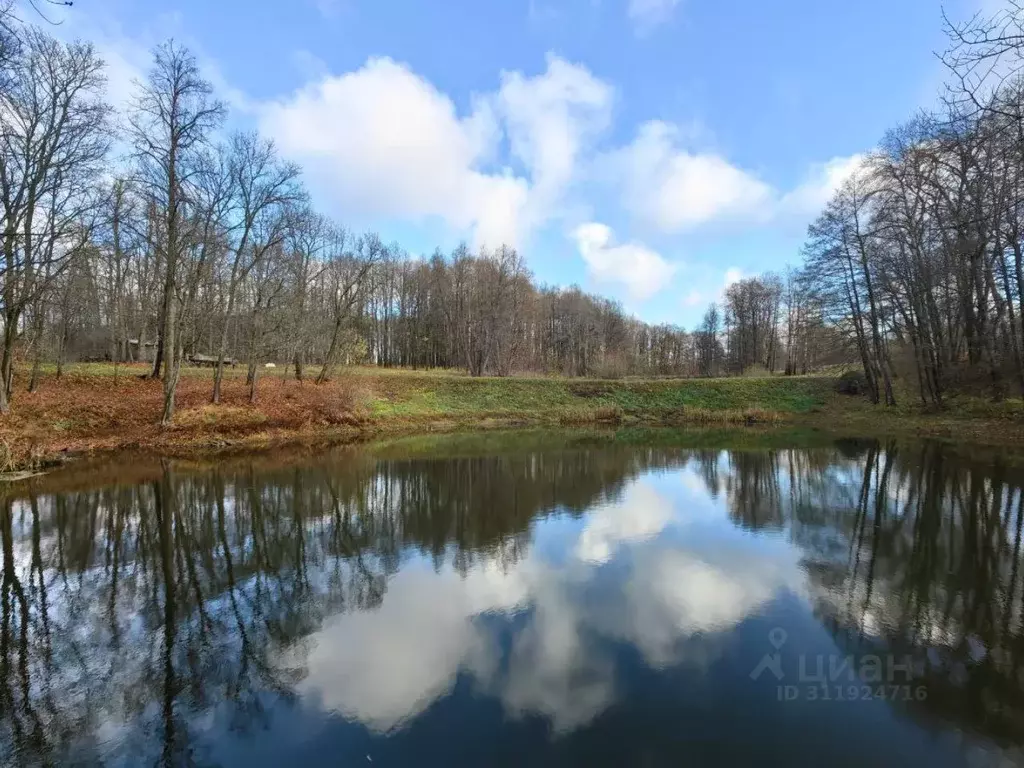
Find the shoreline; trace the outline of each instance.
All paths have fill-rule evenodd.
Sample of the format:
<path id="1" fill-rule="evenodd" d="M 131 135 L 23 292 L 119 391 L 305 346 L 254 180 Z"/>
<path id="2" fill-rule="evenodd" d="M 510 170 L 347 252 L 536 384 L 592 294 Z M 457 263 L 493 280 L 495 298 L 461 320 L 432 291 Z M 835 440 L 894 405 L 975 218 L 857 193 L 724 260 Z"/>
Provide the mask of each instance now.
<path id="1" fill-rule="evenodd" d="M 1005 423 L 990 420 L 931 417 L 920 418 L 888 417 L 868 426 L 857 419 L 835 418 L 837 414 L 825 412 L 811 415 L 782 417 L 774 421 L 686 419 L 630 418 L 619 421 L 602 420 L 563 422 L 546 418 L 531 419 L 486 417 L 479 419 L 442 420 L 419 423 L 384 423 L 361 429 L 351 428 L 264 432 L 227 438 L 211 437 L 207 440 L 188 438 L 178 441 L 171 436 L 158 441 L 121 440 L 74 450 L 61 448 L 28 457 L 0 473 L 0 483 L 22 480 L 76 463 L 109 460 L 126 455 L 181 461 L 213 461 L 283 450 L 302 451 L 360 446 L 383 441 L 518 431 L 598 429 L 611 432 L 628 429 L 653 430 L 683 430 L 748 433 L 757 440 L 770 434 L 785 438 L 812 434 L 821 439 L 927 439 L 990 451 L 1007 450 L 1024 454 L 1024 426 L 1007 433 Z"/>
<path id="2" fill-rule="evenodd" d="M 1024 405 L 1019 400 L 993 405 L 973 398 L 941 413 L 925 413 L 908 406 L 891 410 L 834 392 L 834 378 L 823 376 L 719 379 L 649 379 L 471 378 L 451 373 L 351 369 L 325 385 L 295 382 L 282 376 L 266 377 L 256 404 L 247 403 L 245 381 L 238 377 L 226 379 L 222 404 L 208 404 L 209 377 L 193 371 L 183 378 L 174 425 L 162 429 L 155 423 L 161 395 L 160 381 L 141 379 L 135 367 L 121 366 L 119 378 L 84 365 L 60 379 L 47 375 L 36 393 L 18 393 L 9 415 L 0 420 L 1 467 L 4 473 L 41 470 L 81 458 L 140 452 L 170 458 L 205 458 L 291 446 L 344 445 L 394 437 L 473 431 L 550 428 L 717 428 L 819 432 L 837 437 L 924 438 L 992 447 L 1024 447 Z"/>

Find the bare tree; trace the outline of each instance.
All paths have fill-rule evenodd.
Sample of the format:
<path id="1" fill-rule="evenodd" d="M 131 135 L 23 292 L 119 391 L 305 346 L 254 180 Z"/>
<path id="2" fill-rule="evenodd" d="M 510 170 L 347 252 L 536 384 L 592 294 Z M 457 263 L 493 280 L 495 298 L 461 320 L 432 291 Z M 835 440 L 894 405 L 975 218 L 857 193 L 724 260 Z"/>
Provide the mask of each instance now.
<path id="1" fill-rule="evenodd" d="M 281 312 L 274 312 L 287 306 L 285 302 L 289 275 L 287 262 L 282 258 L 260 259 L 249 273 L 248 286 L 250 293 L 251 312 L 247 380 L 249 387 L 249 402 L 255 402 L 261 361 L 266 353 L 266 339 L 280 333 L 285 324 Z"/>
<path id="2" fill-rule="evenodd" d="M 237 286 L 273 252 L 278 251 L 287 233 L 290 208 L 298 202 L 300 194 L 295 182 L 300 172 L 295 165 L 279 163 L 272 143 L 260 140 L 255 134 L 236 134 L 232 139 L 227 169 L 230 176 L 231 200 L 227 228 L 230 269 L 227 277 L 225 318 L 218 350 L 212 397 L 212 403 L 220 402 L 222 376 L 228 341 L 228 323 L 234 310 Z"/>
<path id="3" fill-rule="evenodd" d="M 9 67 L 10 83 L 0 91 L 0 204 L 2 208 L 3 247 L 2 292 L 4 332 L 0 371 L 0 412 L 7 412 L 12 391 L 14 350 L 24 310 L 44 293 L 73 256 L 88 244 L 97 211 L 95 183 L 108 149 L 110 108 L 102 101 L 103 78 L 101 61 L 90 44 L 59 42 L 36 28 L 26 28 Z"/>
<path id="4" fill-rule="evenodd" d="M 310 345 L 309 303 L 311 287 L 319 281 L 326 267 L 322 256 L 329 244 L 331 228 L 330 221 L 306 207 L 294 214 L 289 232 L 288 246 L 291 257 L 293 292 L 291 309 L 293 337 L 292 361 L 296 380 L 303 381 L 304 367 Z"/>
<path id="5" fill-rule="evenodd" d="M 333 238 L 327 277 L 329 288 L 329 308 L 332 318 L 331 340 L 324 359 L 323 367 L 316 381 L 320 385 L 329 379 L 337 362 L 343 330 L 350 319 L 358 298 L 360 287 L 372 268 L 387 255 L 378 235 L 372 234 L 365 235 L 357 241 L 353 250 L 346 248 L 348 238 L 345 230 L 337 230 Z"/>
<path id="6" fill-rule="evenodd" d="M 809 273 L 815 277 L 819 295 L 828 296 L 837 314 L 836 322 L 848 322 L 852 329 L 865 371 L 872 400 L 877 403 L 883 396 L 887 405 L 895 404 L 895 395 L 892 384 L 892 366 L 883 325 L 883 299 L 878 289 L 877 258 L 878 246 L 871 211 L 877 189 L 868 173 L 856 173 L 842 185 L 817 221 L 810 227 L 808 244 L 805 249 Z"/>
<path id="7" fill-rule="evenodd" d="M 164 366 L 164 406 L 160 423 L 169 424 L 173 417 L 181 360 L 177 335 L 180 296 L 179 269 L 187 250 L 196 238 L 194 208 L 197 177 L 202 170 L 201 151 L 209 141 L 211 132 L 219 126 L 225 114 L 224 106 L 212 96 L 212 86 L 200 75 L 195 59 L 187 49 L 169 40 L 154 51 L 154 65 L 133 104 L 129 122 L 140 183 L 158 211 L 160 228 L 155 244 L 164 267 L 159 344 L 153 372 L 158 375 L 162 357 Z"/>
<path id="8" fill-rule="evenodd" d="M 705 313 L 702 324 L 696 334 L 697 338 L 697 365 L 700 376 L 711 377 L 718 373 L 720 361 L 722 355 L 720 342 L 718 338 L 719 332 L 719 315 L 717 306 L 713 303 Z"/>

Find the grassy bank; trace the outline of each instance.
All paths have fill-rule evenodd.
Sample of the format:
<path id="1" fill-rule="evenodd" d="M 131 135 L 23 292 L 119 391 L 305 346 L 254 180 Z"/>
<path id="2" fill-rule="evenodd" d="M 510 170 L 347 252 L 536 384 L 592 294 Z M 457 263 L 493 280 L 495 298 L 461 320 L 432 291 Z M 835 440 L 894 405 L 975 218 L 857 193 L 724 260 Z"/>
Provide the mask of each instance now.
<path id="1" fill-rule="evenodd" d="M 144 378 L 145 368 L 94 364 L 70 366 L 59 381 L 52 370 L 45 371 L 36 392 L 27 393 L 21 376 L 16 381 L 16 395 L 10 415 L 0 420 L 0 464 L 6 469 L 42 464 L 66 456 L 107 450 L 141 448 L 182 456 L 217 449 L 267 446 L 283 442 L 350 440 L 383 434 L 516 426 L 533 426 L 698 424 L 711 427 L 789 424 L 856 435 L 916 434 L 993 443 L 1024 443 L 1024 411 L 1019 400 L 993 406 L 981 400 L 954 401 L 946 414 L 927 414 L 910 405 L 888 410 L 875 408 L 860 399 L 835 395 L 831 377 L 779 377 L 696 380 L 592 380 L 549 378 L 472 378 L 455 372 L 419 372 L 365 368 L 344 369 L 322 387 L 312 383 L 315 370 L 300 384 L 279 368 L 261 375 L 257 402 L 249 404 L 243 369 L 229 371 L 222 404 L 210 406 L 211 370 L 185 369 L 178 389 L 178 412 L 173 426 L 161 429 L 156 422 L 162 406 L 162 383 Z"/>
<path id="2" fill-rule="evenodd" d="M 823 403 L 831 384 L 823 379 L 808 378 L 792 379 L 628 380 L 615 381 L 550 378 L 473 378 L 461 376 L 426 376 L 386 373 L 360 374 L 370 389 L 369 421 L 377 422 L 404 422 L 414 425 L 427 421 L 496 419 L 565 424 L 631 420 L 675 422 L 704 422 L 739 423 L 776 421 L 788 414 L 806 413 Z"/>

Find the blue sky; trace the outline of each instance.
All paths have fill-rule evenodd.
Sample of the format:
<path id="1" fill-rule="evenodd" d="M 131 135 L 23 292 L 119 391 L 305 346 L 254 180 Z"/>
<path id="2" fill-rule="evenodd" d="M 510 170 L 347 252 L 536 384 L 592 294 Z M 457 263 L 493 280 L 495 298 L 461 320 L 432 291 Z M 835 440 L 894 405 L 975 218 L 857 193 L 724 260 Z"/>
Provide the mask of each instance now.
<path id="1" fill-rule="evenodd" d="M 300 163 L 318 206 L 353 230 L 376 229 L 414 253 L 451 248 L 462 239 L 476 245 L 516 244 L 541 282 L 579 285 L 616 298 L 642 319 L 693 326 L 730 279 L 796 263 L 805 228 L 833 188 L 890 127 L 934 102 L 944 74 L 933 52 L 944 48 L 940 4 L 934 0 L 717 0 L 77 0 L 73 8 L 49 13 L 64 20 L 57 34 L 93 39 L 110 66 L 111 99 L 121 103 L 147 67 L 149 48 L 171 35 L 192 48 L 232 112 L 231 127 L 257 128 L 275 141 L 283 154 Z M 986 0 L 948 0 L 946 14 L 959 19 L 980 9 Z"/>

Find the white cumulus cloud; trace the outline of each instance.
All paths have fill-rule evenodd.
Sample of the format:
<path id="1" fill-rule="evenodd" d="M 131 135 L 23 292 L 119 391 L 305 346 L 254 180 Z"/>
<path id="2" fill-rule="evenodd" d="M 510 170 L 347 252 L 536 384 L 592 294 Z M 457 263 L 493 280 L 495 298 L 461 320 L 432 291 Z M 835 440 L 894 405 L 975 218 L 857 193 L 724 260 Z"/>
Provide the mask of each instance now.
<path id="1" fill-rule="evenodd" d="M 528 216 L 531 224 L 541 223 L 561 199 L 575 176 L 581 155 L 609 123 L 613 94 L 612 88 L 585 69 L 548 54 L 546 73 L 530 78 L 518 72 L 503 72 L 501 87 L 494 100 L 495 109 L 505 127 L 512 153 L 528 171 L 531 181 Z"/>
<path id="2" fill-rule="evenodd" d="M 460 229 L 478 228 L 493 238 L 513 240 L 527 192 L 527 181 L 509 174 L 487 175 L 475 167 L 490 150 L 497 131 L 491 111 L 482 105 L 469 116 L 459 117 L 451 100 L 407 67 L 387 58 L 370 59 L 360 70 L 323 78 L 285 99 L 263 107 L 261 128 L 276 140 L 284 154 L 303 163 L 308 176 L 346 209 L 372 214 L 412 218 L 438 216 Z"/>
<path id="3" fill-rule="evenodd" d="M 677 126 L 661 121 L 649 121 L 640 127 L 636 137 L 631 143 L 608 154 L 603 160 L 606 177 L 619 189 L 622 205 L 638 220 L 662 232 L 677 233 L 720 221 L 764 223 L 785 216 L 808 216 L 820 210 L 837 187 L 863 163 L 863 154 L 836 158 L 811 167 L 800 184 L 788 191 L 782 191 L 716 153 L 690 150 L 682 146 L 684 134 Z"/>
<path id="4" fill-rule="evenodd" d="M 577 159 L 589 138 L 599 132 L 608 120 L 612 89 L 581 67 L 549 55 L 545 72 L 532 78 L 517 72 L 504 73 L 498 91 L 478 97 L 470 114 L 460 115 L 451 99 L 405 65 L 388 58 L 373 58 L 357 71 L 323 77 L 283 99 L 262 106 L 261 129 L 276 140 L 285 155 L 303 164 L 315 187 L 332 196 L 341 210 L 408 219 L 437 217 L 458 231 L 471 231 L 477 243 L 517 245 L 552 214 L 574 174 Z M 507 169 L 489 169 L 505 134 L 526 175 Z"/>
<path id="5" fill-rule="evenodd" d="M 866 158 L 864 154 L 855 154 L 848 157 L 838 157 L 812 167 L 800 184 L 781 198 L 779 206 L 784 212 L 799 214 L 816 214 L 822 210 L 832 195 L 841 184 L 852 176 L 864 162 Z"/>
<path id="6" fill-rule="evenodd" d="M 589 274 L 596 282 L 620 284 L 625 286 L 631 298 L 636 299 L 646 298 L 666 287 L 676 268 L 655 251 L 638 243 L 613 244 L 613 231 L 603 223 L 591 222 L 579 226 L 573 233 L 578 249 L 586 264 Z"/>
<path id="7" fill-rule="evenodd" d="M 610 160 L 611 171 L 620 187 L 624 206 L 640 219 L 667 233 L 693 228 L 721 218 L 745 218 L 771 204 L 773 196 L 772 187 L 715 154 L 691 152 L 678 146 L 679 129 L 663 121 L 651 121 L 641 126 L 635 141 L 612 153 Z"/>

